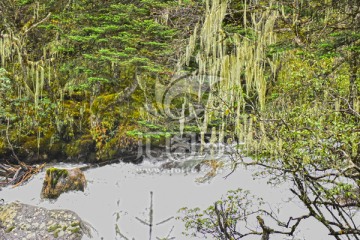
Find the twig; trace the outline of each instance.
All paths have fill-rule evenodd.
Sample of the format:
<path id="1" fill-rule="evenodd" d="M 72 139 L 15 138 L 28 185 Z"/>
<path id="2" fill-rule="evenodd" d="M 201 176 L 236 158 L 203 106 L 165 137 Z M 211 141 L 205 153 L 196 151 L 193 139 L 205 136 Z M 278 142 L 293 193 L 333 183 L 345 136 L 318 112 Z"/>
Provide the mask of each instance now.
<path id="1" fill-rule="evenodd" d="M 149 220 L 150 220 L 149 223 L 149 240 L 151 240 L 152 236 L 153 219 L 153 193 L 151 190 L 150 195 L 150 205 Z"/>
<path id="2" fill-rule="evenodd" d="M 36 27 L 40 24 L 44 22 L 51 16 L 51 11 L 45 18 L 29 27 L 26 31 L 23 32 L 23 36 L 24 35 L 32 29 Z"/>
<path id="3" fill-rule="evenodd" d="M 46 164 L 45 163 L 41 165 L 33 170 L 33 168 L 30 168 L 21 178 L 18 183 L 17 183 L 12 187 L 14 188 L 19 186 L 28 180 L 34 175 L 38 173 L 44 168 Z"/>
<path id="4" fill-rule="evenodd" d="M 15 153 L 14 148 L 10 141 L 9 136 L 10 120 L 10 118 L 8 117 L 5 119 L 7 120 L 6 131 L 6 139 L 8 143 L 13 156 L 20 166 L 22 166 L 23 165 L 21 161 L 19 159 Z"/>
<path id="5" fill-rule="evenodd" d="M 169 221 L 175 217 L 171 217 L 158 223 L 155 225 L 160 225 Z"/>

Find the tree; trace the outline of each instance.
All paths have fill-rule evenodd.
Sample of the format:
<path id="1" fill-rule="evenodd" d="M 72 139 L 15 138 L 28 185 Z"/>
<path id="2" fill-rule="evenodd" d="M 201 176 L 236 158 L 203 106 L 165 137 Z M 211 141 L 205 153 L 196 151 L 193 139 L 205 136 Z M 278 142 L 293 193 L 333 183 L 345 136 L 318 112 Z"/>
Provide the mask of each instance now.
<path id="1" fill-rule="evenodd" d="M 231 61 L 239 44 L 249 43 L 247 48 L 250 55 L 259 50 L 258 58 L 247 65 L 255 69 L 259 66 L 256 79 L 251 80 L 251 71 L 245 71 L 241 78 L 232 78 L 233 72 L 241 73 L 240 64 L 235 67 L 227 66 L 225 61 L 218 69 L 220 73 L 230 74 L 225 81 L 220 81 L 217 94 L 213 101 L 221 102 L 209 116 L 222 119 L 226 126 L 217 129 L 220 133 L 227 129 L 236 133 L 237 139 L 245 144 L 239 144 L 236 159 L 233 163 L 235 168 L 239 164 L 260 166 L 274 182 L 285 181 L 294 183 L 290 190 L 294 196 L 300 200 L 308 210 L 307 215 L 291 217 L 301 221 L 310 217 L 314 218 L 326 227 L 333 239 L 360 239 L 359 227 L 356 223 L 358 209 L 360 205 L 359 116 L 359 97 L 358 92 L 360 87 L 358 58 L 360 42 L 359 27 L 359 3 L 355 1 L 298 1 L 260 2 L 248 1 L 244 2 L 232 1 L 222 21 L 222 27 L 226 32 L 226 37 L 218 48 L 228 47 L 228 52 L 214 56 L 213 62 L 222 59 Z M 220 227 L 221 222 L 214 211 L 204 217 L 219 227 L 214 229 L 200 222 L 200 226 L 204 226 L 204 233 L 209 234 L 216 232 L 218 239 L 239 239 L 245 233 L 235 230 L 229 238 Z M 275 33 L 276 42 L 264 44 L 263 32 Z M 191 223 L 203 218 L 199 215 L 186 220 L 189 228 L 196 228 Z M 258 219 L 263 234 L 267 231 L 267 219 Z M 273 28 L 265 21 L 263 16 L 276 16 Z M 252 156 L 252 163 L 242 161 L 244 156 Z M 219 211 L 221 217 L 226 213 L 225 208 Z M 229 221 L 234 220 L 234 216 L 226 216 Z M 219 36 L 213 36 L 217 41 Z M 217 5 L 216 1 L 209 2 Z M 251 65 L 258 62 L 257 66 Z"/>
<path id="2" fill-rule="evenodd" d="M 236 239 L 241 239 L 253 236 L 261 236 L 261 240 L 269 240 L 271 234 L 287 235 L 293 235 L 301 221 L 305 220 L 309 215 L 301 216 L 297 218 L 290 218 L 285 222 L 281 222 L 274 211 L 263 209 L 264 201 L 249 194 L 251 192 L 240 189 L 237 190 L 229 191 L 226 196 L 214 203 L 215 204 L 202 211 L 198 208 L 192 209 L 184 208 L 180 210 L 185 214 L 180 219 L 185 222 L 186 231 L 188 231 L 187 236 L 203 238 L 211 235 L 215 239 L 227 239 L 231 240 Z M 278 229 L 269 228 L 265 223 L 264 218 L 269 222 L 275 223 L 278 227 Z M 253 222 L 257 222 L 259 226 L 255 227 Z"/>

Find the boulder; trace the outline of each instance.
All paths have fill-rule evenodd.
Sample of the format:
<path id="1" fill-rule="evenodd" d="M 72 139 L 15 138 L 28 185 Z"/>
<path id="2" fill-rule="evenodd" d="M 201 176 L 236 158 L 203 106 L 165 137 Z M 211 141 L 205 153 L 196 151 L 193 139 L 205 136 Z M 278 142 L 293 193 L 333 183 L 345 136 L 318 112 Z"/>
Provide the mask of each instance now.
<path id="1" fill-rule="evenodd" d="M 91 239 L 91 231 L 92 227 L 87 223 L 81 220 L 79 216 L 73 212 L 68 210 L 48 210 L 44 208 L 29 205 L 18 202 L 13 202 L 0 206 L 0 239 L 12 240 L 25 239 L 34 239 L 51 240 L 55 239 L 60 240 L 79 240 L 85 235 Z"/>
<path id="2" fill-rule="evenodd" d="M 222 161 L 214 159 L 211 159 L 207 160 L 196 160 L 174 161 L 169 161 L 162 164 L 160 168 L 162 171 L 177 172 L 182 172 L 186 173 L 193 172 L 191 173 L 203 171 L 207 173 L 202 177 L 200 177 L 195 180 L 198 182 L 203 182 L 208 181 L 217 175 L 218 171 L 222 168 L 224 167 L 224 163 Z M 175 169 L 175 171 L 172 170 Z"/>
<path id="3" fill-rule="evenodd" d="M 162 170 L 181 169 L 182 171 L 187 172 L 194 171 L 199 172 L 205 160 L 193 160 L 175 161 L 171 161 L 171 160 L 162 164 L 161 167 Z"/>
<path id="4" fill-rule="evenodd" d="M 79 168 L 69 169 L 50 168 L 46 170 L 46 175 L 44 180 L 41 194 L 42 198 L 56 199 L 63 193 L 70 191 L 84 191 L 86 185 L 86 181 L 85 177 L 83 173 Z"/>

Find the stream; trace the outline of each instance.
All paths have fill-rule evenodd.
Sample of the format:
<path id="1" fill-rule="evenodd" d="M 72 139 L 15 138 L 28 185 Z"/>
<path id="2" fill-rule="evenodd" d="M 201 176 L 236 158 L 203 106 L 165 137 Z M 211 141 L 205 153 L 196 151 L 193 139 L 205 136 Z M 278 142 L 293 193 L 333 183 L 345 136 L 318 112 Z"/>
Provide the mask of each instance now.
<path id="1" fill-rule="evenodd" d="M 194 171 L 186 172 L 176 169 L 172 169 L 165 171 L 160 171 L 160 166 L 163 162 L 163 158 L 155 159 L 145 158 L 141 164 L 119 163 L 91 169 L 84 171 L 88 184 L 85 192 L 71 192 L 63 194 L 55 201 L 44 200 L 40 198 L 40 194 L 45 171 L 33 177 L 33 179 L 22 186 L 16 188 L 8 187 L 0 191 L 0 198 L 4 198 L 6 202 L 18 201 L 28 204 L 44 207 L 50 209 L 66 209 L 74 211 L 84 220 L 91 224 L 96 230 L 93 235 L 93 239 L 123 239 L 116 232 L 116 223 L 123 235 L 130 239 L 142 240 L 149 239 L 149 227 L 140 222 L 137 218 L 147 221 L 149 217 L 150 192 L 153 192 L 154 226 L 152 239 L 161 239 L 169 235 L 175 239 L 196 239 L 181 235 L 185 225 L 179 220 L 174 219 L 179 215 L 178 210 L 183 207 L 192 208 L 196 207 L 205 208 L 223 196 L 229 190 L 240 188 L 250 190 L 252 194 L 264 199 L 272 209 L 281 208 L 279 215 L 283 220 L 292 215 L 299 215 L 305 212 L 304 206 L 295 199 L 290 200 L 289 183 L 284 183 L 273 187 L 267 184 L 268 178 L 253 178 L 254 170 L 246 169 L 240 167 L 226 179 L 224 177 L 232 170 L 226 168 L 221 170 L 213 179 L 204 183 L 200 183 L 195 180 L 207 173 Z M 326 229 L 314 220 L 310 219 L 300 225 L 300 231 L 296 232 L 296 238 L 272 235 L 271 239 L 328 239 Z M 68 168 L 86 166 L 83 164 L 67 164 L 62 163 L 54 165 L 57 167 Z M 172 217 L 175 217 L 161 224 L 155 225 Z M 247 239 L 260 239 L 260 235 L 256 237 Z"/>

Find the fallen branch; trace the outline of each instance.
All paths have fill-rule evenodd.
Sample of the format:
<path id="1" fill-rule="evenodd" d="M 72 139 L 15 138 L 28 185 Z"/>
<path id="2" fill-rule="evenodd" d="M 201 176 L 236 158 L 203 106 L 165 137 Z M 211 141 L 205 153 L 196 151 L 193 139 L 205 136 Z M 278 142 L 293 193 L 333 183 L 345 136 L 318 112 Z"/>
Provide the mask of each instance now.
<path id="1" fill-rule="evenodd" d="M 26 169 L 19 165 L 14 165 L 0 164 L 0 169 L 3 171 L 0 171 L 0 177 L 2 177 L 2 179 L 0 182 L 0 186 L 3 187 L 9 185 L 13 185 L 13 187 L 15 187 L 19 186 L 30 179 L 33 176 L 38 173 L 44 168 L 45 164 L 45 163 L 41 165 L 36 167 L 30 166 L 26 166 Z"/>
<path id="2" fill-rule="evenodd" d="M 37 167 L 29 167 L 27 171 L 22 174 L 21 178 L 17 179 L 18 180 L 16 184 L 15 182 L 13 188 L 20 186 L 22 184 L 27 181 L 33 176 L 38 173 L 44 168 L 46 164 L 45 163 Z"/>

